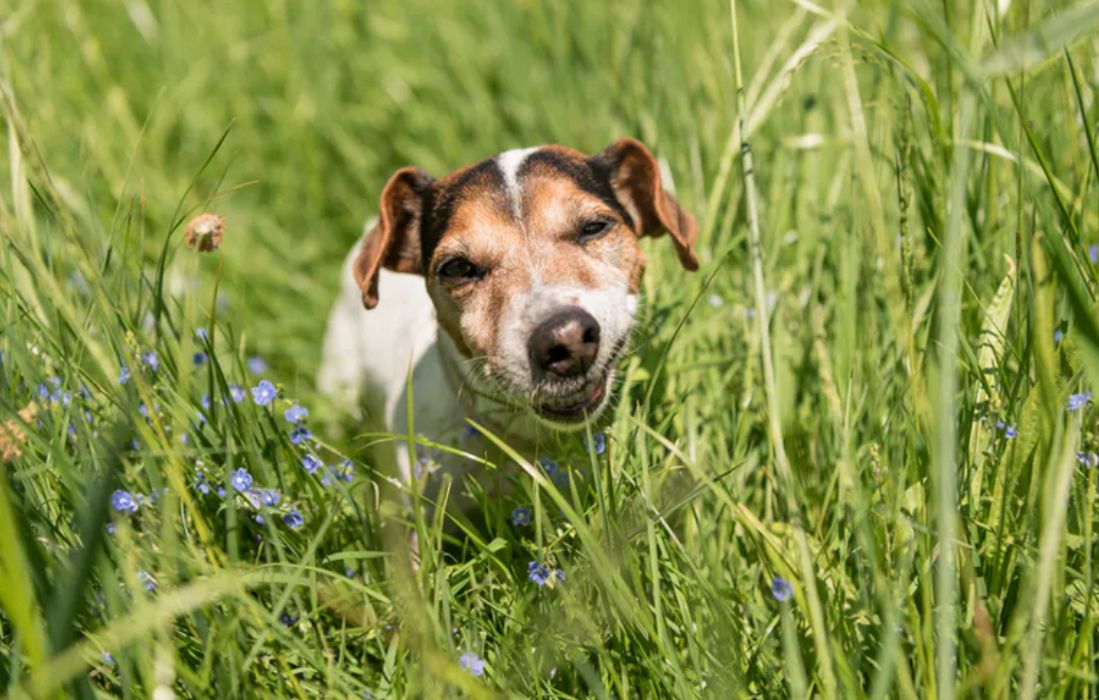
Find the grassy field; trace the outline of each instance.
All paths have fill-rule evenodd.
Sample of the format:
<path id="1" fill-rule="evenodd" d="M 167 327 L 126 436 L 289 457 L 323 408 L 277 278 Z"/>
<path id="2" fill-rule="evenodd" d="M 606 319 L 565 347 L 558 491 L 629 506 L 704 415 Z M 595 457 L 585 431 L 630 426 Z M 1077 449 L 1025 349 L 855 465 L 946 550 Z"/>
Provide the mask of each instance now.
<path id="1" fill-rule="evenodd" d="M 1099 381 L 1099 3 L 1024 0 L 869 3 L 694 0 L 589 2 L 388 0 L 367 2 L 0 1 L 0 498 L 0 682 L 13 696 L 232 697 L 1094 697 L 1099 694 L 1099 573 L 1094 562 L 1099 428 L 1090 394 Z M 507 148 L 555 141 L 593 152 L 621 136 L 636 136 L 666 160 L 679 200 L 699 218 L 701 272 L 684 274 L 665 240 L 644 243 L 650 259 L 638 347 L 624 364 L 620 403 L 589 442 L 572 437 L 556 449 L 555 467 L 529 463 L 513 500 L 484 502 L 484 525 L 447 539 L 439 521 L 419 523 L 423 565 L 412 574 L 385 547 L 375 465 L 366 446 L 380 439 L 327 405 L 314 386 L 326 313 L 337 289 L 339 266 L 392 170 L 413 163 L 436 175 Z M 184 222 L 203 210 L 224 216 L 227 231 L 220 251 L 202 256 L 183 246 Z M 294 404 L 309 409 L 307 437 L 283 414 Z M 250 390 L 266 379 L 280 394 L 267 404 Z"/>

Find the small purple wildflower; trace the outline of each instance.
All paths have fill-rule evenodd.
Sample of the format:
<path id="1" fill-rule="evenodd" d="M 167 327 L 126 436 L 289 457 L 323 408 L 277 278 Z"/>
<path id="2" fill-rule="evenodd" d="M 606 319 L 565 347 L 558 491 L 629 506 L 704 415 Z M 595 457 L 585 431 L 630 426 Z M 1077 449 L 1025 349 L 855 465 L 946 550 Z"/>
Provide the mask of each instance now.
<path id="1" fill-rule="evenodd" d="M 516 526 L 523 527 L 528 526 L 531 522 L 532 517 L 531 508 L 527 506 L 520 506 L 512 510 L 511 517 L 511 522 Z"/>
<path id="2" fill-rule="evenodd" d="M 218 497 L 224 499 L 226 495 L 226 492 L 224 488 L 220 486 L 216 488 L 216 493 Z"/>
<path id="3" fill-rule="evenodd" d="M 193 366 L 201 366 L 208 360 L 208 356 L 206 352 L 202 351 L 196 351 L 193 356 Z"/>
<path id="4" fill-rule="evenodd" d="M 282 497 L 276 489 L 262 489 L 260 492 L 260 498 L 263 505 L 271 507 L 277 505 Z"/>
<path id="5" fill-rule="evenodd" d="M 265 406 L 271 403 L 277 395 L 277 391 L 274 385 L 269 380 L 262 380 L 257 386 L 252 388 L 251 390 L 255 404 L 261 406 Z"/>
<path id="6" fill-rule="evenodd" d="M 475 677 L 481 677 L 484 672 L 485 660 L 481 659 L 473 651 L 466 651 L 459 657 L 459 666 Z"/>
<path id="7" fill-rule="evenodd" d="M 1090 469 L 1099 466 L 1099 455 L 1095 452 L 1077 452 L 1077 460 L 1080 465 Z"/>
<path id="8" fill-rule="evenodd" d="M 470 438 L 475 437 L 481 433 L 476 427 L 471 425 L 466 425 L 463 429 L 462 433 L 463 437 Z"/>
<path id="9" fill-rule="evenodd" d="M 128 367 L 124 364 L 120 367 L 120 372 L 118 380 L 120 384 L 126 384 L 131 377 L 131 373 Z"/>
<path id="10" fill-rule="evenodd" d="M 265 360 L 258 356 L 252 356 L 247 359 L 246 363 L 250 372 L 255 375 L 260 375 L 267 371 L 268 366 Z"/>
<path id="11" fill-rule="evenodd" d="M 298 618 L 293 616 L 287 611 L 284 610 L 279 616 L 278 619 L 281 624 L 286 627 L 289 627 L 293 625 L 297 622 Z"/>
<path id="12" fill-rule="evenodd" d="M 136 513 L 139 506 L 133 495 L 129 492 L 124 490 L 115 490 L 112 495 L 112 506 L 114 510 L 122 512 Z"/>
<path id="13" fill-rule="evenodd" d="M 109 651 L 102 651 L 102 658 L 105 663 L 112 665 L 115 663 L 115 659 Z"/>
<path id="14" fill-rule="evenodd" d="M 597 455 L 601 455 L 605 452 L 606 446 L 606 437 L 602 432 L 597 432 L 592 434 L 590 445 L 591 450 Z M 585 436 L 584 443 L 587 449 L 589 446 L 589 440 Z"/>
<path id="15" fill-rule="evenodd" d="M 308 428 L 299 425 L 292 430 L 289 437 L 291 443 L 295 445 L 300 445 L 312 439 L 312 433 Z"/>
<path id="16" fill-rule="evenodd" d="M 203 327 L 198 327 L 195 332 L 196 335 L 201 341 L 206 342 L 208 341 L 208 334 L 207 329 Z"/>
<path id="17" fill-rule="evenodd" d="M 772 595 L 778 601 L 783 602 L 789 599 L 793 594 L 793 589 L 791 583 L 785 579 L 777 576 L 773 579 L 771 586 Z"/>
<path id="18" fill-rule="evenodd" d="M 106 527 L 106 532 L 110 535 L 114 535 L 117 529 L 115 523 L 108 523 Z"/>
<path id="19" fill-rule="evenodd" d="M 1089 246 L 1088 251 L 1089 258 L 1093 264 L 1099 263 L 1099 245 L 1093 244 Z"/>
<path id="20" fill-rule="evenodd" d="M 325 465 L 321 460 L 311 453 L 306 453 L 302 459 L 302 464 L 308 474 L 312 474 Z"/>
<path id="21" fill-rule="evenodd" d="M 1092 391 L 1088 391 L 1070 395 L 1068 399 L 1067 408 L 1068 411 L 1076 411 L 1086 406 L 1090 401 L 1092 395 Z"/>
<path id="22" fill-rule="evenodd" d="M 284 412 L 284 416 L 287 421 L 294 424 L 299 424 L 305 421 L 309 415 L 308 409 L 296 404 L 289 408 Z"/>
<path id="23" fill-rule="evenodd" d="M 140 357 L 142 363 L 155 373 L 159 367 L 159 359 L 157 353 L 151 350 L 142 353 Z"/>
<path id="24" fill-rule="evenodd" d="M 253 484 L 253 477 L 245 468 L 239 468 L 231 475 L 231 485 L 238 491 L 245 491 Z"/>
<path id="25" fill-rule="evenodd" d="M 1018 432 L 1014 425 L 1007 425 L 1004 429 L 1004 437 L 1007 439 L 1013 439 L 1018 436 Z"/>
<path id="26" fill-rule="evenodd" d="M 292 508 L 288 513 L 283 516 L 283 522 L 292 529 L 296 529 L 304 524 L 304 518 L 296 508 Z"/>
<path id="27" fill-rule="evenodd" d="M 157 583 L 153 577 L 147 572 L 143 570 L 139 570 L 137 573 L 138 580 L 146 591 L 154 591 L 157 587 Z"/>
<path id="28" fill-rule="evenodd" d="M 229 385 L 229 394 L 232 401 L 238 404 L 245 400 L 246 394 L 244 390 L 241 386 L 235 384 Z"/>

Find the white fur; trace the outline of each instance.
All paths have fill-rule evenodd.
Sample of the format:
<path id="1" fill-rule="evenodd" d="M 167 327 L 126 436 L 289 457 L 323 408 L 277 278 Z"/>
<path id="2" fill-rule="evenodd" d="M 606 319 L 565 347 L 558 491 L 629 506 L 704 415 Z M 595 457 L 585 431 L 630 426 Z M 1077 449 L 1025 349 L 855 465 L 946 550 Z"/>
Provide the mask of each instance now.
<path id="1" fill-rule="evenodd" d="M 521 187 L 519 181 L 518 174 L 523 162 L 532 153 L 536 151 L 541 147 L 529 147 L 509 150 L 499 154 L 495 158 L 497 166 L 503 175 L 507 193 L 512 209 L 517 219 L 521 219 L 520 207 L 521 197 Z"/>

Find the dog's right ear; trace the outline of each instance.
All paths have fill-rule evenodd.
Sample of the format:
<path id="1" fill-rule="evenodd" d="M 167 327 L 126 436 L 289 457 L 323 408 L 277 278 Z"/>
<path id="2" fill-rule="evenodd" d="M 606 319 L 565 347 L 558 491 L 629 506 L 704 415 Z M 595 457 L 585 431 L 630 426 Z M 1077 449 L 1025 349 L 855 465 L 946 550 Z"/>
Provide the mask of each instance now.
<path id="1" fill-rule="evenodd" d="M 364 242 L 354 264 L 355 279 L 362 292 L 363 305 L 369 310 L 378 304 L 378 280 L 381 267 L 399 272 L 422 273 L 421 252 L 421 226 L 425 196 L 434 180 L 419 168 L 406 167 L 394 172 L 381 193 L 378 221 Z"/>

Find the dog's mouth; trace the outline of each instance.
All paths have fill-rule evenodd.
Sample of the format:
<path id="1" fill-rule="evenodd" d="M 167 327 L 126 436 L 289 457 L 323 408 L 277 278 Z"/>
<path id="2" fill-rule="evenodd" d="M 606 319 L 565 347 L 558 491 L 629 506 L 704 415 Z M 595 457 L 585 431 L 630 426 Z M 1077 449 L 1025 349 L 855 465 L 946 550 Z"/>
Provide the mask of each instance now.
<path id="1" fill-rule="evenodd" d="M 577 390 L 562 396 L 542 399 L 534 402 L 533 406 L 538 414 L 547 420 L 557 423 L 575 424 L 584 422 L 595 416 L 603 406 L 607 398 L 610 370 L 605 370 L 593 379 L 587 381 Z"/>

